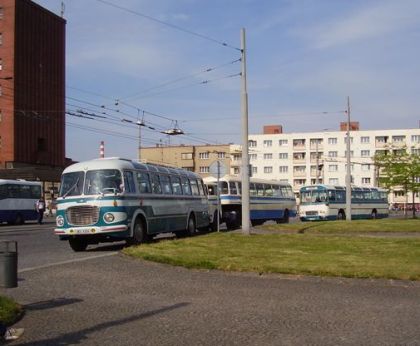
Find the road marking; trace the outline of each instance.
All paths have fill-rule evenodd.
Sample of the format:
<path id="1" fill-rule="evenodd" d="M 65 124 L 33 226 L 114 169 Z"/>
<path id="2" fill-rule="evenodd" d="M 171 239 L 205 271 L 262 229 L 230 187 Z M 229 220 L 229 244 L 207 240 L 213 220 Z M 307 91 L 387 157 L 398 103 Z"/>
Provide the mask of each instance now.
<path id="1" fill-rule="evenodd" d="M 86 261 L 88 260 L 111 256 L 115 255 L 119 253 L 118 251 L 109 253 L 82 258 L 78 258 L 76 259 L 59 262 L 34 267 L 26 268 L 17 271 L 20 273 L 41 269 L 43 269 L 56 266 Z"/>

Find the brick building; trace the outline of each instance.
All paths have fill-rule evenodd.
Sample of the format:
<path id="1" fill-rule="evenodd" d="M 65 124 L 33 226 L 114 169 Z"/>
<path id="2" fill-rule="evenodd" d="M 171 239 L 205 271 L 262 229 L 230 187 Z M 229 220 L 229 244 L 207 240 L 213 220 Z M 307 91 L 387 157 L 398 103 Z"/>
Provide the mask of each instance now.
<path id="1" fill-rule="evenodd" d="M 65 151 L 65 20 L 29 0 L 0 0 L 0 178 L 19 178 L 49 182 L 58 182 L 61 173 L 66 164 Z"/>

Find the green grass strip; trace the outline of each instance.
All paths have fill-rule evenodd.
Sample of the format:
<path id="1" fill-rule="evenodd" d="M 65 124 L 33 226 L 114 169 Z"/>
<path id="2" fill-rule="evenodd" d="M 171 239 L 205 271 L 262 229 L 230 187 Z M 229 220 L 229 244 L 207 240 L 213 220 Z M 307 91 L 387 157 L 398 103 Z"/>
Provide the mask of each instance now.
<path id="1" fill-rule="evenodd" d="M 10 298 L 4 296 L 0 296 L 0 321 L 1 321 L 7 325 L 10 325 L 14 323 L 18 317 L 22 312 L 22 307 L 13 300 Z"/>
<path id="2" fill-rule="evenodd" d="M 275 231 L 289 231 L 317 233 L 331 233 L 366 232 L 366 233 L 371 232 L 416 232 L 420 233 L 420 219 L 379 219 L 375 220 L 354 220 L 350 222 L 344 221 L 322 221 L 302 222 L 291 224 L 273 224 L 260 226 L 259 228 Z"/>
<path id="3" fill-rule="evenodd" d="M 319 236 L 307 234 L 294 234 L 290 235 L 270 234 L 246 236 L 236 233 L 215 233 L 207 235 L 178 240 L 169 240 L 128 248 L 124 250 L 126 254 L 148 260 L 190 268 L 215 269 L 230 271 L 236 271 L 268 273 L 304 274 L 322 276 L 333 276 L 363 278 L 378 278 L 420 280 L 420 238 L 404 238 L 329 236 Z"/>

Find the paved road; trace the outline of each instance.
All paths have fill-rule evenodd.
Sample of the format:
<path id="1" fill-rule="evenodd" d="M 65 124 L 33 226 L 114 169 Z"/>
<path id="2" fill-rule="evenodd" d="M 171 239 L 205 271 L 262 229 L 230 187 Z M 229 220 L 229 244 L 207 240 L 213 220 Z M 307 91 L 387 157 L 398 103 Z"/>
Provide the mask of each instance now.
<path id="1" fill-rule="evenodd" d="M 323 345 L 420 345 L 420 283 L 380 280 L 327 279 L 308 277 L 227 273 L 216 271 L 198 271 L 135 260 L 122 255 L 115 251 L 118 247 L 103 247 L 81 254 L 74 254 L 67 244 L 58 242 L 48 229 L 51 225 L 40 228 L 33 227 L 32 232 L 19 227 L 15 234 L 21 242 L 19 288 L 2 290 L 25 305 L 27 313 L 18 325 L 26 328 L 24 337 L 15 345 L 112 345 L 296 345 L 300 344 Z M 0 239 L 10 230 L 6 227 L 0 227 Z M 74 259 L 78 261 L 48 266 L 44 266 L 51 264 Z"/>

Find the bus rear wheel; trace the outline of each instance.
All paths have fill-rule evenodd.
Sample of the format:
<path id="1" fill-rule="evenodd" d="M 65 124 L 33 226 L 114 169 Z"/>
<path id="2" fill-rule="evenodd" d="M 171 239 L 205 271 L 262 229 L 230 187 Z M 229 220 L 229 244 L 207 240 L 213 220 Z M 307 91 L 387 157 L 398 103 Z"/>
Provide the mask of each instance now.
<path id="1" fill-rule="evenodd" d="M 188 236 L 194 236 L 196 232 L 196 227 L 194 215 L 193 217 L 192 215 L 189 217 L 188 224 L 186 232 Z"/>
<path id="2" fill-rule="evenodd" d="M 88 241 L 82 238 L 70 238 L 69 240 L 69 244 L 73 251 L 78 252 L 80 252 L 85 251 L 88 245 Z"/>
<path id="3" fill-rule="evenodd" d="M 339 211 L 337 218 L 339 220 L 344 220 L 345 218 L 345 213 L 343 211 Z"/>
<path id="4" fill-rule="evenodd" d="M 14 222 L 15 225 L 20 225 L 24 224 L 24 219 L 21 214 L 17 214 L 15 219 Z"/>
<path id="5" fill-rule="evenodd" d="M 371 217 L 373 219 L 377 219 L 377 211 L 376 210 L 372 210 Z"/>

